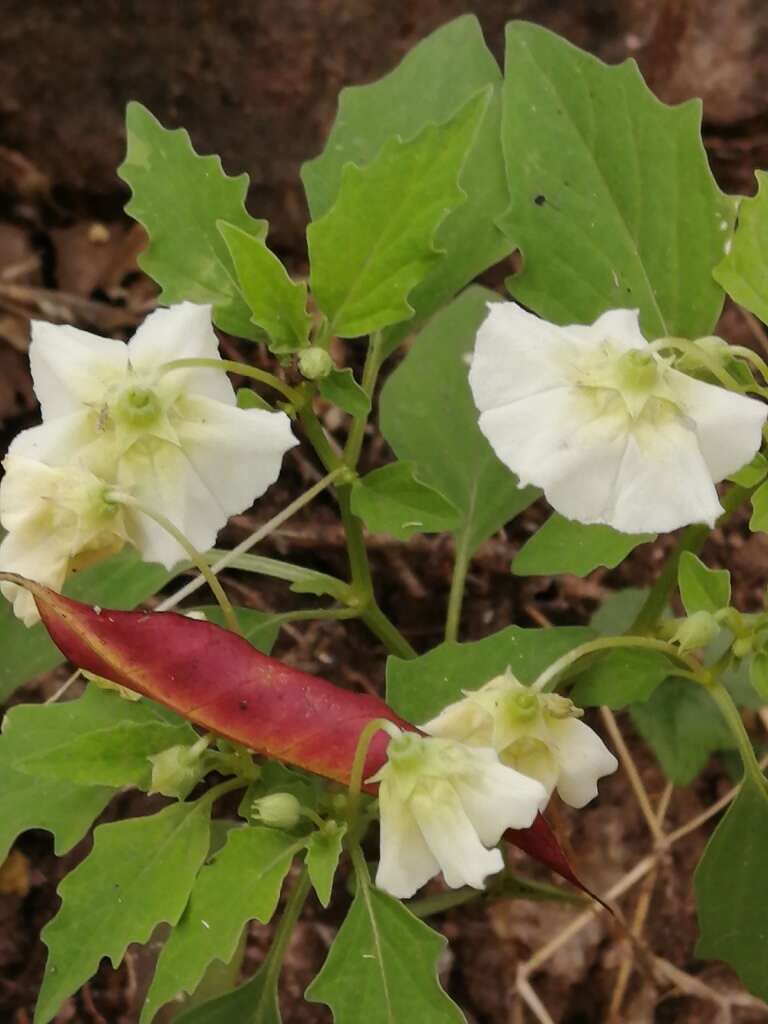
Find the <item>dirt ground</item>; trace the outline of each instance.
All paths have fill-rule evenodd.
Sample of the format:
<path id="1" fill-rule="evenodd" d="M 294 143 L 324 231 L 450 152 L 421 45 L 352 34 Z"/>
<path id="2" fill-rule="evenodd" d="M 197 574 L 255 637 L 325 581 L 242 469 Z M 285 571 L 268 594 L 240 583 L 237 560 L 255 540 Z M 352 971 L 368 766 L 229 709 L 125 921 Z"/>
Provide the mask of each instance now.
<path id="1" fill-rule="evenodd" d="M 498 55 L 504 20 L 520 16 L 546 24 L 609 60 L 635 54 L 656 90 L 670 101 L 705 92 L 705 141 L 720 185 L 728 191 L 752 192 L 752 168 L 768 165 L 768 8 L 759 0 L 710 5 L 691 0 L 461 2 L 433 0 L 391 3 L 292 0 L 227 3 L 73 2 L 67 5 L 6 0 L 0 30 L 0 49 L 15 56 L 0 63 L 0 449 L 37 415 L 26 359 L 30 316 L 75 324 L 98 333 L 127 336 L 153 306 L 156 287 L 136 268 L 143 233 L 120 212 L 125 195 L 113 172 L 122 155 L 121 109 L 128 98 L 141 98 L 164 120 L 189 127 L 200 150 L 222 152 L 227 170 L 252 173 L 252 212 L 270 217 L 278 249 L 298 275 L 305 269 L 302 231 L 306 216 L 297 179 L 298 163 L 320 149 L 341 84 L 375 78 L 430 29 L 467 9 L 476 10 Z M 452 943 L 440 968 L 444 984 L 476 1024 L 520 1024 L 537 1019 L 561 1024 L 767 1021 L 768 1009 L 751 1003 L 731 970 L 693 958 L 696 929 L 690 877 L 715 818 L 671 846 L 617 903 L 627 920 L 644 918 L 634 942 L 603 912 L 527 970 L 528 959 L 576 919 L 582 908 L 522 901 L 471 904 L 434 919 Z M 632 764 L 602 784 L 600 800 L 577 815 L 557 805 L 551 817 L 567 843 L 577 871 L 596 892 L 606 893 L 654 849 L 641 800 L 668 801 L 663 828 L 671 833 L 711 807 L 733 785 L 724 760 L 715 759 L 693 785 L 667 793 L 664 776 L 624 715 L 616 715 Z M 515 579 L 509 572 L 510 559 L 547 512 L 537 505 L 481 547 L 469 576 L 461 639 L 477 639 L 510 624 L 582 624 L 609 593 L 626 586 L 644 586 L 652 580 L 670 542 L 640 547 L 617 571 L 600 570 L 588 577 Z M 29 1024 L 45 959 L 38 932 L 55 911 L 57 882 L 88 850 L 88 841 L 58 861 L 46 833 L 28 833 L 0 873 L 0 1022 Z M 380 603 L 419 651 L 440 642 L 452 562 L 451 539 L 416 537 L 406 545 L 377 535 L 369 538 Z M 348 687 L 382 690 L 385 656 L 382 647 L 359 624 L 325 622 L 284 627 L 275 654 Z M 325 1007 L 305 1004 L 300 996 L 324 958 L 347 903 L 342 877 L 329 914 L 311 904 L 290 946 L 282 988 L 285 1024 L 331 1021 Z M 105 967 L 59 1014 L 57 1022 L 135 1024 L 152 957 L 134 948 L 117 972 Z M 330 497 L 324 497 L 265 541 L 260 551 L 341 575 L 346 572 L 343 538 Z M 768 537 L 751 537 L 738 519 L 725 533 L 716 530 L 704 555 L 709 563 L 733 569 L 736 605 L 746 611 L 760 607 L 768 573 Z M 290 452 L 281 478 L 253 512 L 233 520 L 223 540 L 235 542 L 321 476 L 313 457 L 300 450 Z M 229 574 L 230 592 L 243 604 L 272 612 L 295 608 L 299 599 L 278 582 Z M 726 309 L 719 332 L 736 343 L 754 344 L 754 327 L 735 309 Z M 246 969 L 254 970 L 269 943 L 269 927 L 252 927 Z M 31 683 L 17 699 L 40 700 L 64 679 L 63 670 Z M 127 794 L 105 811 L 104 821 L 136 813 L 147 798 Z M 370 435 L 362 468 L 371 469 L 391 457 L 381 439 Z M 327 410 L 326 427 L 343 441 L 345 419 Z M 520 873 L 544 879 L 547 874 L 515 854 Z M 612 722 L 595 713 L 591 723 L 604 732 Z M 252 348 L 239 349 L 253 361 L 265 358 Z M 238 345 L 224 337 L 224 349 L 237 355 Z"/>

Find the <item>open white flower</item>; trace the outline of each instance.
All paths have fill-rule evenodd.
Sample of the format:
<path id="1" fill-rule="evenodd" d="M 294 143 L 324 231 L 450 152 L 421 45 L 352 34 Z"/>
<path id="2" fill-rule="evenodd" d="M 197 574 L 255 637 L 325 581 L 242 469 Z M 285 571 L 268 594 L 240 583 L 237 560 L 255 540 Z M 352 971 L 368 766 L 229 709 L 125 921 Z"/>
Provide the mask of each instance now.
<path id="1" fill-rule="evenodd" d="M 618 762 L 594 730 L 579 720 L 583 712 L 568 699 L 558 694 L 540 694 L 523 685 L 508 671 L 476 691 L 467 692 L 464 699 L 448 706 L 435 718 L 421 727 L 429 735 L 494 749 L 503 763 L 541 782 L 545 791 L 541 805 L 543 809 L 555 787 L 564 801 L 574 807 L 581 808 L 597 795 L 597 779 L 617 770 Z"/>
<path id="2" fill-rule="evenodd" d="M 89 471 L 75 466 L 54 468 L 20 456 L 8 456 L 4 461 L 5 474 L 0 491 L 0 523 L 9 532 L 0 545 L 0 569 L 17 573 L 59 590 L 69 573 L 99 561 L 120 550 L 129 538 L 123 510 L 108 499 L 110 487 Z M 3 596 L 13 602 L 15 614 L 29 627 L 40 619 L 32 594 L 10 582 L 0 586 Z"/>
<path id="3" fill-rule="evenodd" d="M 18 435 L 8 451 L 57 467 L 77 462 L 170 520 L 198 550 L 208 550 L 230 515 L 243 511 L 277 479 L 284 453 L 296 444 L 286 413 L 237 408 L 235 393 L 225 374 L 217 369 L 193 367 L 168 370 L 166 364 L 179 359 L 219 359 L 218 342 L 211 326 L 210 307 L 186 303 L 152 312 L 127 345 L 70 327 L 40 322 L 33 323 L 30 359 L 35 389 L 41 404 L 43 424 Z M 170 568 L 185 557 L 184 549 L 153 520 L 144 516 L 137 524 L 133 539 L 144 558 Z"/>
<path id="4" fill-rule="evenodd" d="M 519 476 L 521 486 L 532 484 L 542 487 L 550 504 L 567 518 L 586 523 L 603 523 L 625 532 L 666 532 L 691 523 L 704 522 L 712 525 L 722 511 L 714 484 L 748 463 L 759 449 L 768 408 L 758 401 L 692 378 L 674 369 L 651 348 L 640 332 L 637 310 L 611 310 L 590 325 L 556 326 L 534 316 L 514 303 L 493 303 L 478 333 L 469 381 L 480 414 L 479 426 L 500 459 Z"/>
<path id="5" fill-rule="evenodd" d="M 380 861 L 375 883 L 378 887 L 399 898 L 408 898 L 441 870 L 447 885 L 455 889 L 465 884 L 482 889 L 485 877 L 503 868 L 501 852 L 494 848 L 507 828 L 524 829 L 532 824 L 545 793 L 538 782 L 500 763 L 493 750 L 403 732 L 389 741 L 387 762 L 370 781 L 379 783 L 381 839 Z"/>

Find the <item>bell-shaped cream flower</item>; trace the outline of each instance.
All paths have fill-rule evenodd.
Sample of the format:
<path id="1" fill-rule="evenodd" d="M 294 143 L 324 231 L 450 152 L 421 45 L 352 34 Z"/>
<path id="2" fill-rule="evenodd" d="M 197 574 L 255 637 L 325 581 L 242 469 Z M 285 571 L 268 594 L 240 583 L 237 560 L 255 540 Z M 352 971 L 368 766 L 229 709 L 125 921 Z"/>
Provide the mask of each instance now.
<path id="1" fill-rule="evenodd" d="M 465 884 L 482 889 L 485 877 L 503 868 L 502 854 L 494 848 L 507 828 L 524 829 L 531 825 L 545 796 L 541 784 L 500 763 L 493 750 L 403 732 L 389 741 L 387 762 L 370 781 L 379 783 L 381 846 L 376 886 L 399 898 L 408 898 L 441 870 L 447 885 L 455 889 Z"/>
<path id="2" fill-rule="evenodd" d="M 198 550 L 208 550 L 230 515 L 243 511 L 277 479 L 284 453 L 296 444 L 286 413 L 238 408 L 232 386 L 223 371 L 206 367 L 168 368 L 167 364 L 184 359 L 219 360 L 218 343 L 211 325 L 210 307 L 186 303 L 154 311 L 127 343 L 98 337 L 75 328 L 40 322 L 33 323 L 30 359 L 35 389 L 41 404 L 43 424 L 18 435 L 8 451 L 57 467 L 77 462 L 171 521 Z M 171 567 L 186 556 L 180 545 L 149 517 L 137 521 L 134 540 L 144 559 Z"/>
<path id="3" fill-rule="evenodd" d="M 568 518 L 586 523 L 602 523 L 628 533 L 670 531 L 687 524 L 703 522 L 712 525 L 722 511 L 714 484 L 748 463 L 759 449 L 768 408 L 758 401 L 692 378 L 672 368 L 642 336 L 636 310 L 611 310 L 592 324 L 560 327 L 540 319 L 511 302 L 493 304 L 478 333 L 469 381 L 480 414 L 479 425 L 500 460 L 518 475 L 521 485 L 534 484 L 542 488 L 551 506 Z"/>
<path id="4" fill-rule="evenodd" d="M 110 487 L 89 471 L 73 466 L 53 468 L 21 456 L 8 456 L 4 461 L 5 474 L 0 489 L 0 522 L 8 532 L 0 545 L 0 570 L 14 572 L 59 590 L 70 572 L 84 568 L 120 550 L 128 538 L 123 509 L 109 500 Z M 33 596 L 15 584 L 3 583 L 0 587 L 3 596 L 13 602 L 15 614 L 29 627 L 39 620 Z"/>
<path id="5" fill-rule="evenodd" d="M 544 788 L 543 808 L 555 788 L 565 802 L 576 808 L 582 807 L 597 795 L 597 779 L 617 770 L 618 762 L 597 734 L 579 719 L 584 713 L 568 699 L 558 694 L 540 694 L 523 685 L 508 671 L 476 691 L 467 691 L 464 699 L 448 706 L 435 718 L 421 727 L 428 735 L 494 748 L 502 763 L 541 782 Z"/>

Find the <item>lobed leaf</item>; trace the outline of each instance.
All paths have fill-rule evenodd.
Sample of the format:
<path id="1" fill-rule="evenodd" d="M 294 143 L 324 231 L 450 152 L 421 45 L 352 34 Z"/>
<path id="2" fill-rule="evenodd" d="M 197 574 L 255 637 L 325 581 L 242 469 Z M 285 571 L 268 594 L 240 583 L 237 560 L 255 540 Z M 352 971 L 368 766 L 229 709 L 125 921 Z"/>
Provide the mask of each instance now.
<path id="1" fill-rule="evenodd" d="M 768 949 L 764 908 L 768 903 L 768 875 L 765 870 L 768 847 L 768 799 L 764 779 L 761 783 L 746 774 L 739 794 L 711 837 L 694 876 L 694 885 L 700 932 L 695 955 L 705 958 L 724 960 L 734 968 L 747 988 L 762 999 L 768 1000 Z"/>
<path id="2" fill-rule="evenodd" d="M 354 483 L 351 493 L 351 506 L 353 513 L 363 520 L 371 531 L 386 533 L 400 540 L 406 540 L 417 533 L 434 533 L 452 530 L 458 525 L 459 515 L 458 510 L 436 490 L 417 479 L 413 464 L 406 462 L 395 462 L 373 471 Z"/>
<path id="3" fill-rule="evenodd" d="M 318 390 L 323 397 L 351 415 L 357 417 L 367 416 L 371 407 L 371 402 L 369 397 L 363 389 L 356 381 L 351 368 L 333 370 L 328 376 L 318 381 Z"/>
<path id="4" fill-rule="evenodd" d="M 127 153 L 117 173 L 131 188 L 133 196 L 124 209 L 145 227 L 149 236 L 149 247 L 139 256 L 139 266 L 161 286 L 160 302 L 170 304 L 186 300 L 213 306 L 215 323 L 224 331 L 253 340 L 261 340 L 263 335 L 251 320 L 251 312 L 241 293 L 235 268 L 226 244 L 218 229 L 218 221 L 223 220 L 256 238 L 265 239 L 267 222 L 253 219 L 244 208 L 249 182 L 246 173 L 232 178 L 225 174 L 218 156 L 201 156 L 195 152 L 187 132 L 182 129 L 168 130 L 140 103 L 130 102 L 126 112 Z"/>
<path id="5" fill-rule="evenodd" d="M 533 488 L 520 489 L 517 478 L 499 461 L 478 427 L 478 415 L 468 384 L 468 363 L 477 331 L 487 312 L 487 302 L 499 301 L 499 295 L 474 285 L 438 314 L 419 335 L 415 345 L 385 383 L 380 396 L 380 429 L 399 459 L 413 463 L 420 478 L 439 492 L 459 510 L 461 520 L 455 532 L 457 550 L 471 554 L 482 542 L 535 500 L 540 492 Z"/>
<path id="6" fill-rule="evenodd" d="M 184 910 L 198 870 L 208 852 L 210 803 L 204 798 L 194 803 L 175 803 L 156 814 L 96 827 L 92 852 L 60 883 L 61 908 L 41 934 L 49 953 L 33 1024 L 49 1024 L 65 999 L 95 973 L 104 955 L 117 967 L 131 942 L 147 942 L 159 923 L 175 924 Z"/>
<path id="7" fill-rule="evenodd" d="M 714 277 L 734 301 L 752 312 L 764 322 L 768 322 L 768 280 L 766 276 L 768 269 L 768 191 L 766 187 L 768 172 L 756 171 L 758 190 L 753 198 L 740 198 L 738 209 L 738 223 L 730 246 L 725 248 L 725 256 L 714 270 Z"/>
<path id="8" fill-rule="evenodd" d="M 638 648 L 617 648 L 600 654 L 593 659 L 590 664 L 574 678 L 570 697 L 579 707 L 604 706 L 614 709 L 621 709 L 630 704 L 647 701 L 661 683 L 675 674 L 675 665 L 662 652 Z"/>
<path id="9" fill-rule="evenodd" d="M 225 844 L 211 863 L 202 868 L 195 882 L 186 909 L 160 953 L 152 983 L 144 1003 L 140 1019 L 141 1024 L 149 1024 L 161 1007 L 182 992 L 193 993 L 204 976 L 207 968 L 215 959 L 227 964 L 235 953 L 244 925 L 253 918 L 266 924 L 274 915 L 283 882 L 294 856 L 304 843 L 276 829 L 247 827 L 231 828 Z"/>
<path id="10" fill-rule="evenodd" d="M 336 937 L 322 969 L 306 991 L 306 998 L 311 1001 L 324 1003 L 332 1009 L 335 1024 L 387 1024 L 422 1021 L 435 1024 L 462 1024 L 465 1017 L 440 986 L 437 977 L 437 961 L 447 941 L 414 916 L 397 900 L 380 891 L 358 881 L 357 891 L 351 908 Z"/>
<path id="11" fill-rule="evenodd" d="M 508 205 L 509 198 L 500 143 L 501 77 L 498 65 L 485 44 L 477 16 L 465 15 L 445 24 L 415 46 L 392 72 L 370 84 L 341 90 L 338 113 L 323 154 L 302 166 L 302 175 L 313 220 L 322 217 L 333 205 L 340 187 L 343 167 L 350 162 L 360 167 L 368 165 L 391 137 L 411 140 L 430 123 L 442 124 L 483 88 L 492 86 L 493 92 L 458 181 L 467 198 L 438 228 L 436 242 L 444 254 L 408 297 L 421 321 L 450 299 L 481 272 L 506 257 L 513 247 L 494 223 Z M 387 329 L 387 348 L 394 348 L 411 324 Z"/>
<path id="12" fill-rule="evenodd" d="M 198 1006 L 181 1013 L 175 1020 L 175 1024 L 282 1024 L 277 991 L 278 972 L 270 969 L 271 965 L 268 961 L 245 983 L 221 996 L 206 1001 Z"/>
<path id="13" fill-rule="evenodd" d="M 237 278 L 240 291 L 251 312 L 251 321 L 270 335 L 268 346 L 273 353 L 280 355 L 290 354 L 308 346 L 311 320 L 306 308 L 307 300 L 306 284 L 293 281 L 280 261 L 268 248 L 263 238 L 225 221 L 218 221 L 218 229 L 227 247 Z"/>
<path id="14" fill-rule="evenodd" d="M 444 125 L 428 125 L 410 142 L 394 137 L 387 141 L 373 160 L 363 169 L 349 162 L 343 169 L 340 190 L 332 209 L 309 226 L 307 234 L 311 268 L 311 289 L 321 309 L 329 317 L 332 333 L 342 337 L 358 337 L 411 318 L 414 312 L 407 296 L 441 258 L 434 236 L 448 214 L 467 197 L 458 184 L 459 175 L 489 101 L 489 89 L 468 100 Z"/>
<path id="15" fill-rule="evenodd" d="M 729 606 L 731 597 L 731 582 L 729 570 L 711 570 L 692 552 L 684 551 L 680 558 L 678 573 L 678 583 L 682 600 L 686 613 L 690 616 L 700 611 L 714 613 Z"/>
<path id="16" fill-rule="evenodd" d="M 512 203 L 501 224 L 522 252 L 524 270 L 507 281 L 513 297 L 543 317 L 557 323 L 590 323 L 610 307 L 639 309 L 642 329 L 649 339 L 673 335 L 695 338 L 712 332 L 722 307 L 723 293 L 711 274 L 730 243 L 736 202 L 720 192 L 712 176 L 700 135 L 701 103 L 695 100 L 673 108 L 664 105 L 648 90 L 633 60 L 611 67 L 541 27 L 512 21 L 506 29 L 506 57 L 502 120 L 502 140 Z"/>
<path id="17" fill-rule="evenodd" d="M 633 535 L 619 532 L 605 525 L 579 523 L 567 519 L 554 512 L 545 523 L 539 527 L 514 558 L 512 565 L 513 572 L 520 576 L 569 574 L 584 577 L 600 566 L 613 568 L 622 562 L 635 547 L 654 539 L 652 534 Z"/>
<path id="18" fill-rule="evenodd" d="M 319 901 L 323 907 L 328 907 L 330 902 L 333 882 L 342 850 L 342 844 L 347 828 L 346 824 L 338 824 L 329 820 L 323 830 L 316 830 L 311 833 L 308 842 L 306 864 L 310 879 Z"/>

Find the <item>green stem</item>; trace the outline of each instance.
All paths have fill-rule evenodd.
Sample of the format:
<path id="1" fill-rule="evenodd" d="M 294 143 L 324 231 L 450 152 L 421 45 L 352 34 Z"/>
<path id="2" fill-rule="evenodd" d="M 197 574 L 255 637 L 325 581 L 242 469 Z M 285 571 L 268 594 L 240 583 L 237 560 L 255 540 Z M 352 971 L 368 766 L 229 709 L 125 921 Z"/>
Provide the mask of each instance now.
<path id="1" fill-rule="evenodd" d="M 247 787 L 248 782 L 240 778 L 236 778 L 226 780 L 213 787 L 204 794 L 200 799 L 212 803 L 229 792 L 239 789 Z"/>
<path id="2" fill-rule="evenodd" d="M 359 616 L 359 610 L 354 607 L 333 607 L 331 608 L 314 608 L 291 611 L 276 614 L 270 617 L 271 624 L 279 624 L 306 621 L 329 621 L 351 619 Z"/>
<path id="3" fill-rule="evenodd" d="M 350 602 L 350 586 L 342 580 L 324 573 L 276 559 L 250 554 L 243 554 L 229 562 L 229 567 L 289 582 L 306 584 L 315 583 L 327 594 L 339 601 L 346 603 Z M 220 549 L 213 549 L 204 556 L 212 564 L 217 564 L 220 558 L 230 553 Z"/>
<path id="4" fill-rule="evenodd" d="M 297 881 L 287 900 L 284 910 L 273 936 L 272 944 L 263 965 L 266 973 L 265 989 L 270 992 L 273 985 L 276 985 L 282 966 L 287 947 L 310 891 L 311 883 L 307 869 L 303 868 Z"/>
<path id="5" fill-rule="evenodd" d="M 279 392 L 293 404 L 297 406 L 302 403 L 302 396 L 300 391 L 291 387 L 272 374 L 249 365 L 231 360 L 222 359 L 188 358 L 170 361 L 163 366 L 164 370 L 184 369 L 189 368 L 205 368 L 238 374 L 238 375 L 259 381 L 268 385 Z"/>
<path id="6" fill-rule="evenodd" d="M 209 568 L 205 562 L 205 571 L 195 562 L 203 576 L 193 580 L 158 605 L 156 611 L 167 611 L 176 606 L 185 598 L 197 590 L 207 578 L 206 571 L 214 574 L 219 572 L 230 565 L 276 529 L 330 485 L 345 468 L 339 467 L 320 480 L 234 548 L 225 554 Z"/>
<path id="7" fill-rule="evenodd" d="M 390 735 L 397 735 L 399 731 L 392 721 L 380 718 L 368 722 L 362 730 L 359 736 L 352 765 L 348 790 L 347 813 L 348 831 L 353 836 L 358 816 L 365 763 L 371 741 L 377 732 L 383 731 Z"/>
<path id="8" fill-rule="evenodd" d="M 723 387 L 738 393 L 743 393 L 744 389 L 734 377 L 713 357 L 704 349 L 691 340 L 677 337 L 666 337 L 657 341 L 658 348 L 673 348 L 685 354 L 690 354 L 718 380 Z"/>
<path id="9" fill-rule="evenodd" d="M 731 354 L 737 355 L 753 364 L 759 371 L 765 380 L 768 382 L 768 366 L 761 356 L 749 348 L 742 346 L 730 346 L 730 350 Z"/>
<path id="10" fill-rule="evenodd" d="M 131 496 L 116 491 L 109 499 L 122 504 L 134 508 L 154 521 L 179 543 L 212 591 L 221 609 L 228 627 L 233 633 L 241 634 L 240 626 L 233 608 L 213 568 L 209 566 L 204 556 L 190 543 L 186 537 L 170 520 L 160 513 L 144 505 Z"/>
<path id="11" fill-rule="evenodd" d="M 370 337 L 361 383 L 361 388 L 372 402 L 376 381 L 385 356 L 383 349 L 383 336 L 381 332 L 376 332 Z M 345 447 L 344 460 L 350 468 L 355 469 L 359 458 L 368 418 L 366 414 L 354 418 Z"/>
<path id="12" fill-rule="evenodd" d="M 628 632 L 642 634 L 652 632 L 668 603 L 670 595 L 676 586 L 680 559 L 685 550 L 695 554 L 700 551 L 711 532 L 707 525 L 697 525 L 688 526 L 679 539 L 677 546 L 668 557 L 660 574 L 647 596 L 634 622 Z M 724 511 L 717 522 L 721 526 L 751 492 L 752 490 L 734 485 L 723 498 L 722 503 Z"/>
<path id="13" fill-rule="evenodd" d="M 437 893 L 409 901 L 404 904 L 413 915 L 419 918 L 424 918 L 450 910 L 486 895 L 482 890 L 478 890 L 468 886 L 464 886 L 458 889 Z"/>
<path id="14" fill-rule="evenodd" d="M 768 785 L 761 769 L 750 738 L 739 711 L 726 687 L 720 681 L 706 687 L 708 691 L 719 708 L 736 741 L 746 774 L 750 775 L 757 785 L 764 790 L 768 790 Z"/>
<path id="15" fill-rule="evenodd" d="M 360 619 L 368 628 L 384 645 L 389 653 L 403 659 L 412 659 L 418 656 L 417 652 L 399 630 L 384 613 L 373 598 L 359 613 Z"/>
<path id="16" fill-rule="evenodd" d="M 701 668 L 696 660 L 682 653 L 671 644 L 665 641 L 647 637 L 624 635 L 626 636 L 598 638 L 580 645 L 564 654 L 544 670 L 530 687 L 533 691 L 540 692 L 552 689 L 560 676 L 573 664 L 585 656 L 604 650 L 625 647 L 642 648 L 660 651 L 685 665 L 688 670 L 698 678 L 701 674 Z"/>
<path id="17" fill-rule="evenodd" d="M 445 642 L 456 642 L 458 638 L 466 578 L 471 560 L 471 551 L 467 542 L 468 538 L 466 531 L 457 543 L 446 617 Z"/>

